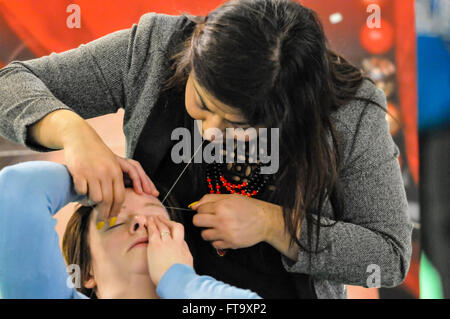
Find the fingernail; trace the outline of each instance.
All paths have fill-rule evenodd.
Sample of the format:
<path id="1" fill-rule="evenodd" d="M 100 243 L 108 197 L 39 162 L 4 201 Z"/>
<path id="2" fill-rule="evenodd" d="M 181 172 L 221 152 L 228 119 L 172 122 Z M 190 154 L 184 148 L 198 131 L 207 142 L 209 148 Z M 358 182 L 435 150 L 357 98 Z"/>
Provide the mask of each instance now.
<path id="1" fill-rule="evenodd" d="M 110 219 L 109 226 L 112 227 L 116 224 L 117 218 L 118 217 L 113 217 Z"/>
<path id="2" fill-rule="evenodd" d="M 100 222 L 98 222 L 96 226 L 97 230 L 101 230 L 104 226 L 106 224 L 102 221 Z"/>
<path id="3" fill-rule="evenodd" d="M 194 202 L 189 205 L 188 204 L 188 208 L 190 208 L 198 203 L 198 201 L 196 201 Z"/>

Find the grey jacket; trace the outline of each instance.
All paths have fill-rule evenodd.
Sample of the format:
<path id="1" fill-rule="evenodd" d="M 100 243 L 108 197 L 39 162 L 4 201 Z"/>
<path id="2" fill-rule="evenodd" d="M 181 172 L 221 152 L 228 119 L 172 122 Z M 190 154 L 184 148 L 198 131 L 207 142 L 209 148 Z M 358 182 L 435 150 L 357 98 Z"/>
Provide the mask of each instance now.
<path id="1" fill-rule="evenodd" d="M 161 92 L 163 80 L 167 78 L 170 57 L 184 37 L 184 30 L 190 22 L 182 16 L 149 13 L 142 16 L 139 22 L 129 29 L 118 31 L 69 51 L 23 62 L 15 61 L 0 70 L 0 135 L 39 151 L 51 151 L 43 147 L 29 143 L 27 128 L 51 112 L 60 109 L 73 110 L 85 119 L 116 112 L 120 107 L 125 109 L 124 124 L 127 156 L 132 157 L 140 134 Z M 297 262 L 293 262 L 281 255 L 284 267 L 289 272 L 306 273 L 312 275 L 316 292 L 319 298 L 346 298 L 346 284 L 366 286 L 374 282 L 386 287 L 393 287 L 402 283 L 408 271 L 411 257 L 411 239 L 412 225 L 409 219 L 407 202 L 398 161 L 399 150 L 391 138 L 384 112 L 374 105 L 355 100 L 332 115 L 343 146 L 343 168 L 340 176 L 343 187 L 345 208 L 344 218 L 331 227 L 322 228 L 319 244 L 323 251 L 313 256 L 311 265 L 308 253 L 300 249 Z M 386 107 L 386 96 L 369 81 L 364 81 L 358 92 L 358 96 L 370 98 Z M 333 223 L 334 214 L 329 204 L 324 212 L 322 223 Z M 302 224 L 301 242 L 306 248 L 306 222 Z"/>

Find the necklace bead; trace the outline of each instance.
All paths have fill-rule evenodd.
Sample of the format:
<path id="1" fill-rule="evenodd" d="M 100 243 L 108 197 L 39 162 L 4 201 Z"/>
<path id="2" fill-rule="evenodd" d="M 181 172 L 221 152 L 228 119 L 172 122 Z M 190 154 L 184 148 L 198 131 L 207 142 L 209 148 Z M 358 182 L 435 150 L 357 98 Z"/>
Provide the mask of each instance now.
<path id="1" fill-rule="evenodd" d="M 260 164 L 259 162 L 253 170 L 251 170 L 250 176 L 246 176 L 242 183 L 233 183 L 229 182 L 223 174 L 222 170 L 223 164 L 222 166 L 218 163 L 207 164 L 207 176 L 206 181 L 211 194 L 214 193 L 219 194 L 223 193 L 238 194 L 250 197 L 255 196 L 259 193 L 264 185 L 265 185 L 267 176 L 260 176 Z M 213 171 L 213 174 L 210 174 L 211 170 Z"/>

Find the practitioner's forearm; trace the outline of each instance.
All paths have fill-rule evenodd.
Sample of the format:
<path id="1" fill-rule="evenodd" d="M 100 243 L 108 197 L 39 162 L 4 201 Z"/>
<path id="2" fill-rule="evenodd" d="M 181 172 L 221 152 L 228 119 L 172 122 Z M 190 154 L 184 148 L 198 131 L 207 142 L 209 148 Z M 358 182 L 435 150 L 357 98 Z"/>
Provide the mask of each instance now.
<path id="1" fill-rule="evenodd" d="M 62 149 L 67 145 L 77 139 L 93 138 L 95 139 L 99 138 L 95 131 L 93 129 L 84 119 L 74 112 L 67 110 L 57 110 L 47 115 L 38 122 L 31 126 L 29 131 L 30 137 L 33 143 L 41 145 L 51 149 Z"/>

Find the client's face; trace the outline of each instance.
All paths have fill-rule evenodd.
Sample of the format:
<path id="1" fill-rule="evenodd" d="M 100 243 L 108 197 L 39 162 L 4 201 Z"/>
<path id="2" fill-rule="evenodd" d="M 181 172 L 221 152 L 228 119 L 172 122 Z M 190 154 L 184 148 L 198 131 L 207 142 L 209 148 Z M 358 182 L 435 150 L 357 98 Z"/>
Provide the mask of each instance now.
<path id="1" fill-rule="evenodd" d="M 151 216 L 161 216 L 169 219 L 168 213 L 157 198 L 147 194 L 139 195 L 134 192 L 132 188 L 127 188 L 124 203 L 115 225 L 111 227 L 107 225 L 101 230 L 97 232 L 96 225 L 96 219 L 98 211 L 94 210 L 90 221 L 88 238 L 91 252 L 93 273 L 96 287 L 98 292 L 108 291 L 110 294 L 112 289 L 119 294 L 120 286 L 125 285 L 133 285 L 130 287 L 138 288 L 136 285 L 140 283 L 148 285 L 149 278 L 149 274 L 147 266 L 147 249 L 148 235 L 147 218 Z"/>

